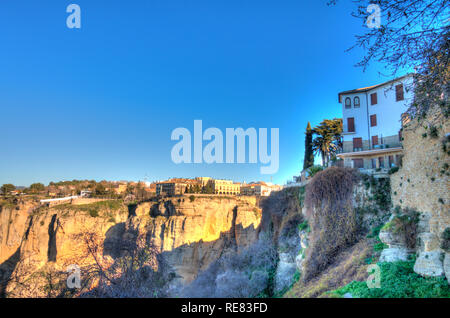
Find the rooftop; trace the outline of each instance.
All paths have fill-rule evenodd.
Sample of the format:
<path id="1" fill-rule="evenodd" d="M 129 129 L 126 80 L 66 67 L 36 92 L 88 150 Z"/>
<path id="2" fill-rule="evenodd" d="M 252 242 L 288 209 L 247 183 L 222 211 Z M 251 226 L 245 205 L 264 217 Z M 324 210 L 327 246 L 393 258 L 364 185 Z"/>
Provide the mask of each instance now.
<path id="1" fill-rule="evenodd" d="M 338 93 L 338 100 L 340 104 L 341 102 L 341 96 L 343 95 L 357 93 L 361 93 L 365 92 L 381 87 L 385 85 L 391 84 L 404 78 L 408 77 L 412 75 L 412 73 L 410 73 L 403 76 L 384 82 L 383 83 L 371 86 L 360 88 L 349 90 Z"/>

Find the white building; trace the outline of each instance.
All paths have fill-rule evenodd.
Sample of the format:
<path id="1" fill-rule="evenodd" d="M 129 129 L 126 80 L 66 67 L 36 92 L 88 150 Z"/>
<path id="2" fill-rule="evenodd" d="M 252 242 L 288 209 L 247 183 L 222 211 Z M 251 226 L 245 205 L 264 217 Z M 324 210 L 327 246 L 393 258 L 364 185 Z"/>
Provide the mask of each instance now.
<path id="1" fill-rule="evenodd" d="M 378 85 L 346 91 L 339 93 L 339 102 L 342 106 L 343 116 L 343 151 L 337 156 L 344 159 L 344 165 L 349 167 L 370 169 L 379 168 L 387 168 L 397 165 L 402 156 L 401 133 L 402 121 L 406 120 L 405 113 L 413 98 L 412 86 L 413 80 L 412 73 Z"/>

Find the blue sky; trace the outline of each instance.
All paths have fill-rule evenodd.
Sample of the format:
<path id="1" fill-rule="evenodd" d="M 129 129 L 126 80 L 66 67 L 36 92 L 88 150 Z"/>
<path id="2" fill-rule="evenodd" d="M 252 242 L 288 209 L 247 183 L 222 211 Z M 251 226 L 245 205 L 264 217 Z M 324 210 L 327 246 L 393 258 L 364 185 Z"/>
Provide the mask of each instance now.
<path id="1" fill-rule="evenodd" d="M 382 66 L 374 64 L 365 72 L 353 66 L 364 53 L 359 50 L 345 52 L 354 42 L 354 35 L 362 32 L 361 22 L 351 17 L 352 1 L 341 1 L 336 7 L 327 7 L 326 1 L 212 0 L 111 1 L 95 0 L 22 1 L 3 0 L 0 4 L 0 150 L 0 184 L 28 185 L 32 183 L 75 179 L 118 180 L 160 180 L 175 176 L 184 177 L 207 176 L 245 181 L 262 180 L 283 183 L 301 170 L 304 150 L 304 131 L 308 121 L 315 125 L 325 118 L 341 117 L 341 108 L 337 101 L 337 92 L 386 81 L 377 71 L 383 71 Z M 170 155 L 174 142 L 169 139 L 173 129 L 184 126 L 192 131 L 194 119 L 202 119 L 204 128 L 280 128 L 280 167 L 275 175 L 260 175 L 260 164 L 173 164 Z M 81 8 L 81 29 L 69 29 L 66 25 L 66 6 L 76 2 Z"/>

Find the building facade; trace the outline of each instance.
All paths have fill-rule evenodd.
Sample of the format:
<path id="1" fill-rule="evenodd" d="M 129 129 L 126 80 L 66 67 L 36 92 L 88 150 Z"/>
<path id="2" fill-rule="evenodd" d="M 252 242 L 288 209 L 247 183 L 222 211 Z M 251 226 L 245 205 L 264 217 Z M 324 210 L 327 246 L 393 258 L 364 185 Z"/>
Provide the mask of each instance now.
<path id="1" fill-rule="evenodd" d="M 239 183 L 233 183 L 233 181 L 229 180 L 218 180 L 212 179 L 208 181 L 212 183 L 213 190 L 215 194 L 236 195 L 240 194 L 240 190 L 241 186 Z"/>
<path id="2" fill-rule="evenodd" d="M 413 98 L 412 86 L 413 82 L 412 73 L 378 85 L 341 92 L 338 96 L 343 111 L 343 150 L 337 156 L 344 160 L 344 166 L 356 168 L 368 169 L 389 168 L 398 165 L 402 157 L 401 132 L 402 125 L 407 119 L 405 113 Z"/>
<path id="3" fill-rule="evenodd" d="M 186 191 L 187 184 L 183 183 L 167 181 L 165 182 L 161 182 L 156 184 L 156 195 L 164 195 L 168 196 L 181 195 L 185 193 Z"/>
<path id="4" fill-rule="evenodd" d="M 270 195 L 272 191 L 278 191 L 282 189 L 282 187 L 281 186 L 263 182 L 260 182 L 256 183 L 252 183 L 246 184 L 241 186 L 241 195 L 256 196 L 268 196 Z"/>

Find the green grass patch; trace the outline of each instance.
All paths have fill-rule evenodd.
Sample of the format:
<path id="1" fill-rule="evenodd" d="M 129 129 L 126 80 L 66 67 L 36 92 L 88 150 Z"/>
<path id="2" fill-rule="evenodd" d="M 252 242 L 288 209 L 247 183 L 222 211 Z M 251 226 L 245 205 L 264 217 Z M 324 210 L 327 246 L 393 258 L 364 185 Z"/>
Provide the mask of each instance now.
<path id="1" fill-rule="evenodd" d="M 309 226 L 308 222 L 305 219 L 305 221 L 299 224 L 298 226 L 298 230 L 301 231 L 305 230 L 309 232 L 310 229 Z"/>
<path id="2" fill-rule="evenodd" d="M 100 216 L 111 217 L 111 214 L 107 212 L 120 210 L 125 208 L 122 200 L 106 200 L 92 203 L 79 205 L 65 204 L 52 207 L 52 209 L 61 210 L 70 210 L 78 212 L 83 212 L 88 214 L 92 217 L 98 217 Z"/>

